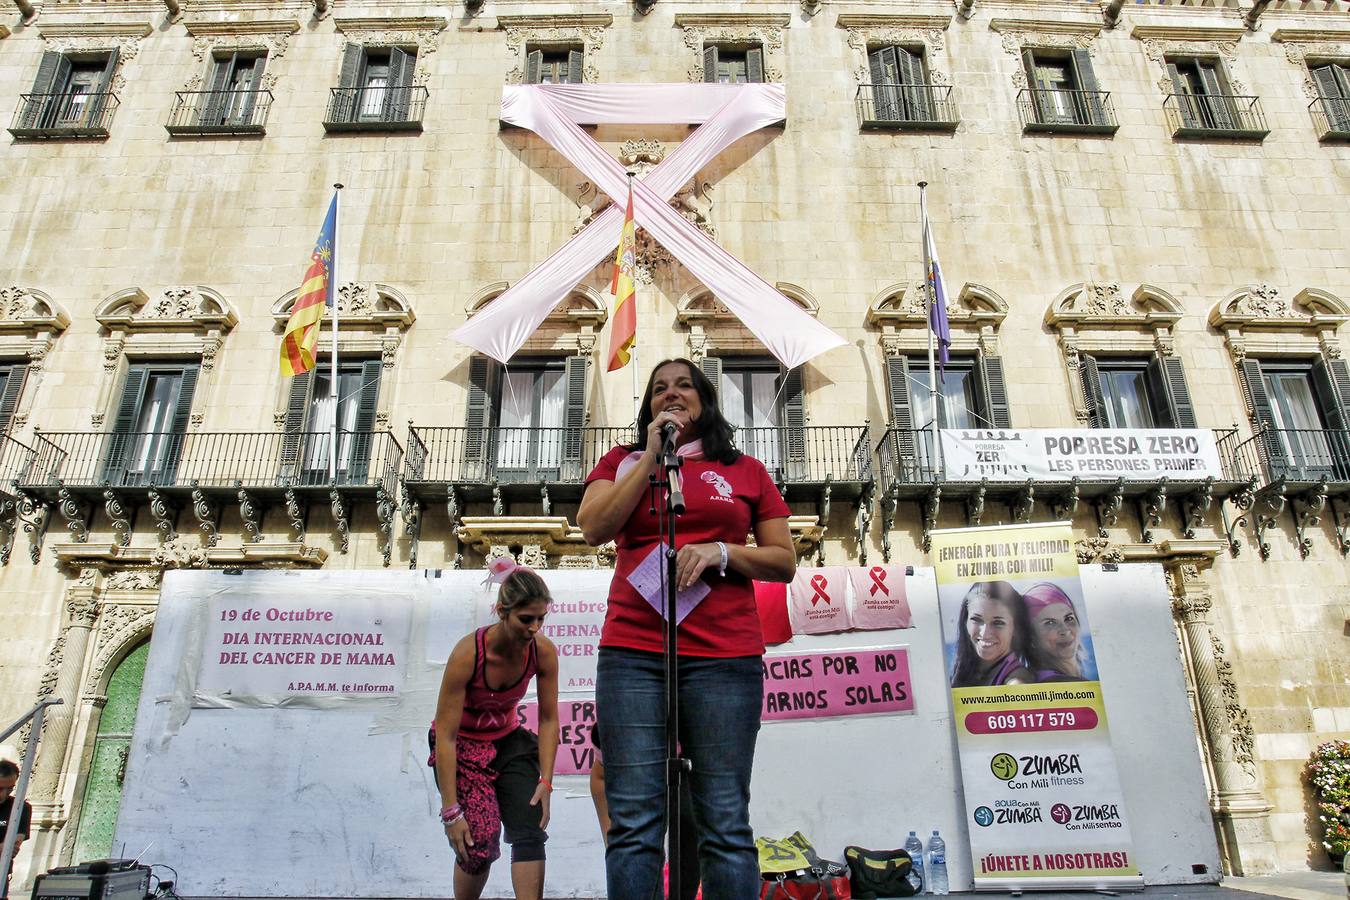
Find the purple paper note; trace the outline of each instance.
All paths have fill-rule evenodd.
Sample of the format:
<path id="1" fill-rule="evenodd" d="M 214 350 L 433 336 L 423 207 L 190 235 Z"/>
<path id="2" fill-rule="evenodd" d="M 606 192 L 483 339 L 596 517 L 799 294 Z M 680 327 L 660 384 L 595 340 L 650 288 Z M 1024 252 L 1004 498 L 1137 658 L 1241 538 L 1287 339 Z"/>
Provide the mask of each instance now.
<path id="1" fill-rule="evenodd" d="M 664 545 L 657 545 L 627 577 L 628 581 L 647 602 L 660 614 L 662 610 L 662 594 L 665 581 L 664 558 Z M 711 589 L 707 583 L 700 579 L 689 587 L 679 591 L 676 596 L 676 624 L 679 625 L 688 614 L 707 596 Z"/>

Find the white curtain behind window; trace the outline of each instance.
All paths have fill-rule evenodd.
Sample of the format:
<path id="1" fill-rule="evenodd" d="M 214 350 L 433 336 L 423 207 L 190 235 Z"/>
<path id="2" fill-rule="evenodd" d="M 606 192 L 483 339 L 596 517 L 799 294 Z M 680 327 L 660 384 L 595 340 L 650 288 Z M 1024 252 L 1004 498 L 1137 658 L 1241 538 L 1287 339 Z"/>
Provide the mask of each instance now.
<path id="1" fill-rule="evenodd" d="M 172 420 L 181 374 L 151 374 L 135 429 L 138 437 L 129 468 L 131 472 L 144 473 L 156 468 L 164 451 L 167 433 L 171 430 Z"/>
<path id="2" fill-rule="evenodd" d="M 566 385 L 561 371 L 547 371 L 540 374 L 540 379 L 542 394 L 537 433 L 539 438 L 538 458 L 540 467 L 551 469 L 561 467 L 561 447 L 567 396 Z"/>

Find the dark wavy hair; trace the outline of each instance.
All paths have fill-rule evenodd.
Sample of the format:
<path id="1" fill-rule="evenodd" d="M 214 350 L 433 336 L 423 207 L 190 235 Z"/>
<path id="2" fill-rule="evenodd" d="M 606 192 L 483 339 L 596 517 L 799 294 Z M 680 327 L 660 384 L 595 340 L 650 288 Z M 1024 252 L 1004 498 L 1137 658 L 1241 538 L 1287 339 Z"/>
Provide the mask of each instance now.
<path id="1" fill-rule="evenodd" d="M 952 687 L 966 687 L 980 684 L 980 672 L 985 665 L 975 652 L 966 629 L 969 613 L 969 605 L 973 600 L 984 599 L 999 603 L 1008 609 L 1013 626 L 1011 653 L 1025 663 L 1030 647 L 1031 629 L 1029 617 L 1021 596 L 1008 581 L 990 581 L 973 584 L 963 599 L 958 619 L 956 660 L 953 668 Z"/>
<path id="2" fill-rule="evenodd" d="M 652 389 L 656 373 L 664 366 L 677 363 L 686 366 L 699 397 L 702 410 L 694 424 L 702 443 L 705 458 L 725 464 L 733 464 L 742 453 L 734 446 L 734 429 L 721 413 L 715 388 L 709 379 L 695 363 L 685 358 L 672 358 L 661 361 L 653 367 L 643 394 L 638 414 L 635 441 L 628 449 L 641 450 L 646 447 L 645 434 L 654 417 L 651 410 Z"/>

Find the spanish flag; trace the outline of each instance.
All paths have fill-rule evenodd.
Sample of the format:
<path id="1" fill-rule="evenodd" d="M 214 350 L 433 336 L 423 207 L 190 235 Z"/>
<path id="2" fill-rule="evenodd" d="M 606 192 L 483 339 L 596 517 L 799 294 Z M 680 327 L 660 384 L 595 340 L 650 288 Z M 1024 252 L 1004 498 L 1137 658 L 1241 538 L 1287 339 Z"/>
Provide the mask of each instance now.
<path id="1" fill-rule="evenodd" d="M 336 265 L 336 239 L 337 197 L 335 193 L 311 255 L 311 259 L 287 322 L 280 352 L 280 369 L 283 376 L 293 376 L 305 373 L 315 367 L 315 353 L 322 319 L 326 310 L 332 307 L 334 287 L 333 276 Z"/>
<path id="2" fill-rule="evenodd" d="M 630 177 L 626 213 L 616 253 L 612 282 L 610 290 L 615 297 L 614 315 L 611 325 L 608 371 L 616 371 L 629 363 L 636 336 L 636 317 L 634 280 L 636 253 L 635 228 L 633 216 L 632 182 Z"/>

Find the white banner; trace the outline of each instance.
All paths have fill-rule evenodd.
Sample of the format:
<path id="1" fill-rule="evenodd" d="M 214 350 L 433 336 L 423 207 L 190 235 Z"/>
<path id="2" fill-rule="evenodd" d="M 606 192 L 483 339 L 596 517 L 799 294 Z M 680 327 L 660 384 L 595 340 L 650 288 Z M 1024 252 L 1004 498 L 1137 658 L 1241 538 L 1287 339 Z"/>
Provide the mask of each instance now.
<path id="1" fill-rule="evenodd" d="M 238 592 L 212 594 L 207 600 L 208 612 L 200 668 L 193 703 L 198 706 L 269 705 L 307 705 L 324 697 L 392 697 L 398 695 L 408 652 L 412 605 L 408 596 L 310 591 L 288 594 L 278 590 L 250 591 L 257 581 L 247 580 Z"/>
<path id="2" fill-rule="evenodd" d="M 967 429 L 941 431 L 943 465 L 947 479 L 957 481 L 1072 480 L 1155 480 L 1166 477 L 1173 481 L 1201 481 L 1208 477 L 1222 478 L 1222 469 L 1213 433 L 1203 429 Z"/>

